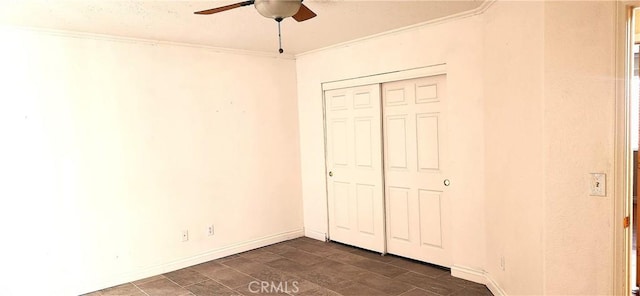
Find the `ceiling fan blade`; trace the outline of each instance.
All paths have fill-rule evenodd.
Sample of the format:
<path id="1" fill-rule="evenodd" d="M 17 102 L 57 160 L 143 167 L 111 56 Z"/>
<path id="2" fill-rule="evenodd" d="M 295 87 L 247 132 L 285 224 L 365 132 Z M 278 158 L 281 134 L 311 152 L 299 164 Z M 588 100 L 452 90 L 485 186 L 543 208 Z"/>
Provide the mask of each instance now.
<path id="1" fill-rule="evenodd" d="M 254 0 L 249 0 L 251 1 L 246 1 L 233 4 L 216 8 L 195 12 L 193 13 L 196 14 L 207 15 L 216 13 L 232 9 L 237 8 L 254 4 Z"/>
<path id="2" fill-rule="evenodd" d="M 312 18 L 316 16 L 318 16 L 306 6 L 303 4 L 301 4 L 300 8 L 296 14 L 292 16 L 296 21 L 301 22 Z"/>

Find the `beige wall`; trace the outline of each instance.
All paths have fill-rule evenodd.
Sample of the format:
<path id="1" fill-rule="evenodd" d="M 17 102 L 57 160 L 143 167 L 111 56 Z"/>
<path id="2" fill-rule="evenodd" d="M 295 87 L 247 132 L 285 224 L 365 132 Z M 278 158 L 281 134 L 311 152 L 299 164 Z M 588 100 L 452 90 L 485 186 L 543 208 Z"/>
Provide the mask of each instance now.
<path id="1" fill-rule="evenodd" d="M 485 125 L 486 163 L 487 271 L 507 294 L 584 295 L 604 295 L 613 293 L 613 184 L 615 96 L 615 3 L 603 1 L 589 2 L 497 2 L 485 14 Z M 607 197 L 589 197 L 588 178 L 590 171 L 607 173 L 609 187 Z M 505 272 L 499 268 L 500 255 L 505 255 Z"/>
<path id="2" fill-rule="evenodd" d="M 3 292 L 28 289 L 30 294 L 53 295 L 70 295 L 82 293 L 209 260 L 228 253 L 302 235 L 302 208 L 298 143 L 295 61 L 291 60 L 215 52 L 207 49 L 129 41 L 114 41 L 84 36 L 69 37 L 3 28 L 1 32 L 0 78 L 2 82 L 0 105 L 0 178 L 0 195 L 3 201 L 0 223 L 3 230 L 2 265 L 12 273 L 3 277 Z M 206 226 L 215 223 L 215 237 L 206 237 Z M 181 243 L 182 229 L 189 229 L 190 241 Z"/>
<path id="3" fill-rule="evenodd" d="M 540 2 L 496 2 L 484 15 L 484 70 L 485 170 L 483 177 L 485 182 L 486 240 L 487 260 L 485 269 L 501 288 L 509 295 L 542 295 L 543 250 L 542 245 L 542 222 L 543 216 L 542 201 L 544 185 L 543 180 L 543 84 L 544 4 Z M 504 257 L 504 271 L 500 266 Z"/>
<path id="4" fill-rule="evenodd" d="M 600 295 L 613 293 L 613 237 L 614 225 L 612 204 L 613 200 L 614 169 L 615 91 L 615 2 L 590 1 L 577 3 L 553 2 L 545 4 L 544 41 L 544 173 L 544 235 L 545 293 L 550 294 Z M 607 173 L 608 193 L 606 197 L 589 196 L 587 176 L 591 172 Z"/>

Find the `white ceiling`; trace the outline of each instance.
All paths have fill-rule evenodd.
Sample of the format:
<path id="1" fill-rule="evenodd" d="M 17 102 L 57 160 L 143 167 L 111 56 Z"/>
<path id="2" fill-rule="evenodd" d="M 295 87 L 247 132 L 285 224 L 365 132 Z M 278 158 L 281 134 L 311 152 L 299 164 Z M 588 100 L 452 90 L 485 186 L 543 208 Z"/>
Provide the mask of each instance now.
<path id="1" fill-rule="evenodd" d="M 171 1 L 57 0 L 0 0 L 0 23 L 22 26 L 165 41 L 253 51 L 276 52 L 278 48 L 277 23 L 273 20 L 262 17 L 252 6 L 243 7 L 212 15 L 196 15 L 192 12 L 239 2 L 243 0 L 185 1 Z M 315 18 L 299 23 L 289 17 L 282 22 L 283 47 L 286 53 L 297 54 L 419 23 L 474 9 L 480 6 L 485 0 L 449 1 L 419 0 L 407 1 L 395 0 L 383 1 L 305 0 L 304 4 L 319 15 Z"/>

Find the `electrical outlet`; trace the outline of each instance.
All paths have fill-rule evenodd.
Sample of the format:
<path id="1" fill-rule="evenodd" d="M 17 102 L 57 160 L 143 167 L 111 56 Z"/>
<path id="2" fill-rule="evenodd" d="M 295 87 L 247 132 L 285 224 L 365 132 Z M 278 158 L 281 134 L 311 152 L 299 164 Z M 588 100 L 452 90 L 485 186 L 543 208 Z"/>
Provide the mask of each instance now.
<path id="1" fill-rule="evenodd" d="M 214 225 L 212 224 L 213 225 L 209 225 L 207 231 L 207 235 L 209 236 L 213 236 L 214 234 Z"/>
<path id="2" fill-rule="evenodd" d="M 183 230 L 182 233 L 182 242 L 185 242 L 189 240 L 189 237 L 188 230 Z"/>
<path id="3" fill-rule="evenodd" d="M 503 255 L 500 258 L 500 268 L 503 272 L 505 269 L 505 259 Z"/>

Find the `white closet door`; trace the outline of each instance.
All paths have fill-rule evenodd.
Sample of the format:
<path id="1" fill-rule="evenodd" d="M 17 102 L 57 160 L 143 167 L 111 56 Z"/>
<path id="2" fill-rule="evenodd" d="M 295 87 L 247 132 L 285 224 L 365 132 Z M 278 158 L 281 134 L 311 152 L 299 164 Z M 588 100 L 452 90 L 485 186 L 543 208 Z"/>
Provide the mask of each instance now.
<path id="1" fill-rule="evenodd" d="M 329 235 L 331 240 L 379 252 L 385 252 L 384 212 L 381 129 L 380 84 L 325 91 L 327 170 L 329 221 Z"/>
<path id="2" fill-rule="evenodd" d="M 384 157 L 385 165 L 385 186 L 387 237 L 387 252 L 448 267 L 451 266 L 450 226 L 450 201 L 446 191 L 444 171 L 447 167 L 447 156 L 445 123 L 446 113 L 446 74 L 428 77 L 382 84 L 383 102 L 385 149 Z"/>

